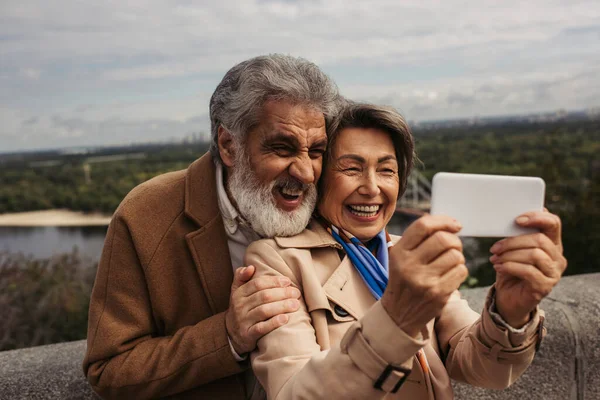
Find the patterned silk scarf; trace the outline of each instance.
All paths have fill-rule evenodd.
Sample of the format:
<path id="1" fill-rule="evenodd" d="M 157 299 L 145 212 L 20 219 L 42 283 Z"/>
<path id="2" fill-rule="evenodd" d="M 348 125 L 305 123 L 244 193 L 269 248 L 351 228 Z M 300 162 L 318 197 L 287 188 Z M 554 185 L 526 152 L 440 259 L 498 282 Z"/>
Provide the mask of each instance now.
<path id="1" fill-rule="evenodd" d="M 323 217 L 319 217 L 318 219 L 335 240 L 341 245 L 354 266 L 377 301 L 382 297 L 388 282 L 389 272 L 389 255 L 388 250 L 392 245 L 391 238 L 385 229 L 378 233 L 377 236 L 370 241 L 365 245 L 358 239 L 347 231 L 338 228 L 324 219 Z M 425 377 L 429 372 L 429 366 L 422 348 L 416 354 L 417 359 Z"/>

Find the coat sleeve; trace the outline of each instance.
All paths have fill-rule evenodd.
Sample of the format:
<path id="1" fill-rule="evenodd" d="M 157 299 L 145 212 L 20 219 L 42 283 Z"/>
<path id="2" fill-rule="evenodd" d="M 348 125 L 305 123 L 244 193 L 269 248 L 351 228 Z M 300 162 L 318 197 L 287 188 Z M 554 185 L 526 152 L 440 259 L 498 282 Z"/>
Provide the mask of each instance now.
<path id="1" fill-rule="evenodd" d="M 188 390 L 214 380 L 240 372 L 242 368 L 234 359 L 228 343 L 225 325 L 224 313 L 217 314 L 190 326 L 182 328 L 170 336 L 160 336 L 154 322 L 150 298 L 147 288 L 144 271 L 139 259 L 126 222 L 117 212 L 109 227 L 91 298 L 88 325 L 87 350 L 82 367 L 93 389 L 103 398 L 130 398 L 141 399 L 162 397 Z"/>
<path id="2" fill-rule="evenodd" d="M 251 356 L 253 371 L 265 390 L 269 399 L 373 399 L 382 398 L 400 382 L 406 374 L 399 372 L 392 372 L 387 379 L 383 379 L 380 389 L 373 387 L 388 365 L 398 366 L 411 371 L 414 353 L 426 344 L 426 338 L 413 339 L 397 327 L 378 301 L 359 321 L 352 324 L 340 343 L 323 352 L 317 341 L 310 314 L 302 296 L 300 309 L 289 315 L 288 323 L 261 338 Z M 246 265 L 254 265 L 256 269 L 255 276 L 287 276 L 303 292 L 302 285 L 270 241 L 259 241 L 250 246 L 246 254 Z"/>
<path id="3" fill-rule="evenodd" d="M 440 316 L 436 319 L 435 328 L 441 351 L 445 359 L 445 365 L 449 375 L 453 379 L 476 386 L 494 389 L 503 389 L 509 386 L 519 378 L 531 363 L 534 357 L 539 334 L 543 334 L 543 311 L 536 310 L 531 321 L 523 332 L 515 333 L 495 322 L 491 316 L 489 310 L 491 299 L 494 294 L 494 286 L 488 293 L 481 316 L 472 310 L 457 290 L 451 297 Z"/>

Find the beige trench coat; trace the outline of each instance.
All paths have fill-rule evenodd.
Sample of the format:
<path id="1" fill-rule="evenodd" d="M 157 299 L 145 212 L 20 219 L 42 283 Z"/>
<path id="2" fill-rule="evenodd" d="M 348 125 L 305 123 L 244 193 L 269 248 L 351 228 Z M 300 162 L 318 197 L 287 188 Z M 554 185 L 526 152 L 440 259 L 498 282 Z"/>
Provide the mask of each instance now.
<path id="1" fill-rule="evenodd" d="M 540 322 L 541 311 L 536 311 L 532 322 L 523 333 L 512 333 L 495 323 L 488 312 L 490 293 L 481 316 L 470 308 L 457 291 L 451 297 L 439 318 L 430 321 L 417 339 L 407 336 L 393 321 L 372 295 L 347 257 L 340 261 L 339 245 L 319 223 L 311 222 L 308 229 L 294 237 L 261 240 L 252 244 L 246 254 L 246 265 L 256 265 L 256 276 L 283 275 L 289 277 L 302 294 L 300 310 L 291 314 L 288 323 L 263 337 L 251 357 L 253 370 L 270 399 L 378 399 L 453 399 L 450 378 L 486 388 L 505 388 L 514 382 L 530 364 L 534 356 L 538 333 L 543 331 Z M 428 364 L 426 373 L 420 366 L 414 354 L 422 347 Z M 390 369 L 388 365 L 398 366 L 411 373 Z M 400 239 L 393 236 L 394 244 Z M 399 391 L 393 393 L 400 383 Z"/>

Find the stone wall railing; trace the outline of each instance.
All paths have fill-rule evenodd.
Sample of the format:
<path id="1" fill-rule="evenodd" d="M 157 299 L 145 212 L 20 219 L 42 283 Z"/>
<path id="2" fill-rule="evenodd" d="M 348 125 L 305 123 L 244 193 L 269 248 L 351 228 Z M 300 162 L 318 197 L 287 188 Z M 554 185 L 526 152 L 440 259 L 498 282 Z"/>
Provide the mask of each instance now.
<path id="1" fill-rule="evenodd" d="M 596 400 L 600 399 L 600 306 L 600 273 L 564 278 L 548 298 L 543 301 L 542 307 L 546 312 L 548 333 L 532 365 L 520 380 L 507 390 L 495 391 L 475 388 L 462 384 L 455 384 L 456 399 L 463 399 Z M 81 362 L 85 349 L 85 341 L 72 342 L 10 351 L 0 352 L 0 399 L 91 399 L 95 398 L 82 373 Z M 480 310 L 486 293 L 486 288 L 463 291 L 473 309 Z"/>

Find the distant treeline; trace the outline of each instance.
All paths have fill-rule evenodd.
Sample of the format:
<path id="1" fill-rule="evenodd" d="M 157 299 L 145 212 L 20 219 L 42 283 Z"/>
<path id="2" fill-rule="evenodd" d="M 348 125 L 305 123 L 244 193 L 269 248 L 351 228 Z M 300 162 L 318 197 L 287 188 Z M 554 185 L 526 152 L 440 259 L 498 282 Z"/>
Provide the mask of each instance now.
<path id="1" fill-rule="evenodd" d="M 53 154 L 37 154 L 3 164 L 0 169 L 0 213 L 17 212 L 62 208 L 88 212 L 97 211 L 111 214 L 115 210 L 125 195 L 135 186 L 161 173 L 183 169 L 208 150 L 208 144 L 189 143 L 127 148 L 123 148 L 114 154 L 106 151 L 89 155 L 75 154 L 60 156 Z M 125 156 L 131 152 L 137 157 L 116 161 L 110 161 L 111 157 L 122 155 Z"/>
<path id="2" fill-rule="evenodd" d="M 529 124 L 515 124 L 429 129 L 415 132 L 417 153 L 420 160 L 416 167 L 430 179 L 438 171 L 540 176 L 547 182 L 546 207 L 562 217 L 565 252 L 570 263 L 568 273 L 600 271 L 600 153 L 600 120 Z M 0 213 L 59 208 L 112 213 L 126 194 L 136 185 L 158 174 L 185 168 L 194 160 L 207 151 L 208 144 L 189 143 L 185 144 L 124 148 L 114 152 L 107 151 L 92 156 L 73 154 L 59 158 L 54 154 L 36 155 L 2 163 L 0 170 Z M 98 155 L 103 157 L 135 152 L 145 157 L 118 161 L 103 160 L 98 163 Z M 490 276 L 479 276 L 481 284 L 490 282 Z M 85 163 L 89 163 L 89 180 L 86 180 Z M 479 274 L 492 273 L 494 269 L 486 268 Z"/>

